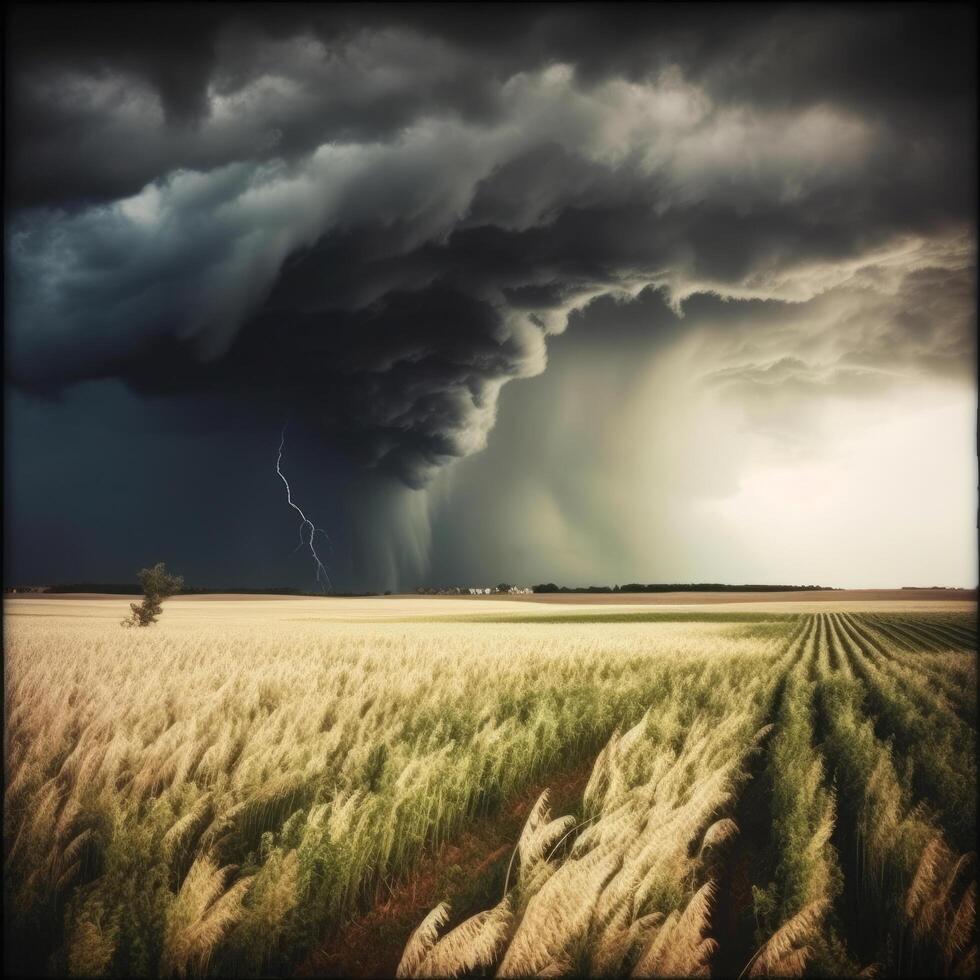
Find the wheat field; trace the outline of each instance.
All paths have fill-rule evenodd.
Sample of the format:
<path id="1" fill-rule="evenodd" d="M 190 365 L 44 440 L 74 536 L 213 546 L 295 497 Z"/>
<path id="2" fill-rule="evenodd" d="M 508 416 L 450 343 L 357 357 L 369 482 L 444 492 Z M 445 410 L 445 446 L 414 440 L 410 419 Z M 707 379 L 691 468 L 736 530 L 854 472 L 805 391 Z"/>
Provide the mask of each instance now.
<path id="1" fill-rule="evenodd" d="M 965 975 L 975 972 L 976 616 L 968 604 L 796 606 L 640 610 L 578 606 L 567 616 L 550 606 L 423 600 L 171 600 L 152 629 L 126 631 L 118 625 L 125 601 L 80 599 L 8 601 L 5 605 L 4 875 L 6 964 L 8 973 L 89 976 L 289 975 L 354 919 L 411 884 L 419 866 L 475 826 L 494 821 L 512 799 L 541 786 L 479 909 L 460 909 L 446 893 L 397 941 L 391 970 L 400 976 Z M 577 768 L 587 774 L 570 812 L 552 813 L 548 785 Z"/>

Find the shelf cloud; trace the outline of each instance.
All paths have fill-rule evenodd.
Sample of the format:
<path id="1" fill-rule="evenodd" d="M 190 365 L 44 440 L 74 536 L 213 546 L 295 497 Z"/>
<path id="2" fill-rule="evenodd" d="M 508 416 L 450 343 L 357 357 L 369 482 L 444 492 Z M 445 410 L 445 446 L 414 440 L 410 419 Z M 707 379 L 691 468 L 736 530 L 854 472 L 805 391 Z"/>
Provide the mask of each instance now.
<path id="1" fill-rule="evenodd" d="M 925 344 L 915 370 L 945 370 L 944 358 L 961 359 L 971 338 L 973 160 L 965 130 L 974 62 L 962 9 L 900 8 L 882 13 L 781 8 L 704 28 L 704 14 L 543 7 L 493 21 L 431 12 L 218 8 L 179 17 L 129 17 L 117 9 L 17 11 L 13 25 L 10 192 L 13 207 L 8 228 L 8 371 L 15 382 L 45 391 L 82 378 L 111 376 L 149 390 L 221 386 L 298 410 L 362 462 L 422 486 L 443 463 L 484 447 L 503 383 L 544 371 L 548 336 L 564 331 L 569 315 L 603 295 L 630 299 L 646 287 L 663 287 L 679 312 L 699 295 L 797 303 L 863 288 L 888 295 L 888 315 L 876 317 L 874 336 L 854 336 L 841 300 L 838 377 L 888 361 L 899 339 L 940 329 L 942 345 Z M 950 307 L 936 326 L 930 304 Z"/>

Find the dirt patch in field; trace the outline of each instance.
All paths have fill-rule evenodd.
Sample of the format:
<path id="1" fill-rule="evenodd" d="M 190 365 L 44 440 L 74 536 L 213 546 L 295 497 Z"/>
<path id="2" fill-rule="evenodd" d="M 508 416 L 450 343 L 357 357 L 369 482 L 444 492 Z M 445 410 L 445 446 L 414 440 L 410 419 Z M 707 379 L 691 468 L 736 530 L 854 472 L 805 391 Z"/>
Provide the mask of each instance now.
<path id="1" fill-rule="evenodd" d="M 346 924 L 311 953 L 296 969 L 296 977 L 393 977 L 408 938 L 428 912 L 444 899 L 451 904 L 451 915 L 447 929 L 496 903 L 502 898 L 507 869 L 526 817 L 543 789 L 548 788 L 552 815 L 576 812 L 594 763 L 590 761 L 537 783 L 503 806 L 495 815 L 475 821 L 456 840 L 442 844 L 436 852 L 426 857 L 411 876 L 391 888 L 382 885 L 373 909 Z"/>

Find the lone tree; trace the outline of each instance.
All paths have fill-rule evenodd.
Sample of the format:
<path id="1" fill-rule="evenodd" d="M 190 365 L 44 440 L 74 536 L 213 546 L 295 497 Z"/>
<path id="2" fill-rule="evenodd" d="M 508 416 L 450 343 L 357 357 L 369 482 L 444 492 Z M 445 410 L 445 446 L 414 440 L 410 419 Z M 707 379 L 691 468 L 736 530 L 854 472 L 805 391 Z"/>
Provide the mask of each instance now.
<path id="1" fill-rule="evenodd" d="M 162 609 L 162 602 L 167 598 L 179 592 L 183 586 L 183 577 L 168 574 L 164 563 L 160 562 L 150 569 L 142 569 L 137 576 L 144 593 L 144 599 L 140 602 L 130 603 L 131 615 L 122 621 L 123 625 L 129 627 L 137 626 L 146 627 L 155 622 Z"/>

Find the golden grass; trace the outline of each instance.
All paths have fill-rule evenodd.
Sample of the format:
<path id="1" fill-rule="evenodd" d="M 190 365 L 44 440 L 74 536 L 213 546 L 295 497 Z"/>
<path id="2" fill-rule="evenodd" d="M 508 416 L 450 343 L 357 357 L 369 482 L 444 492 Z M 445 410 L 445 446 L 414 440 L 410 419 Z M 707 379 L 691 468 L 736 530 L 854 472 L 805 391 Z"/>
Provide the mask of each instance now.
<path id="1" fill-rule="evenodd" d="M 451 836 L 482 808 L 511 795 L 543 772 L 594 755 L 618 723 L 636 721 L 648 707 L 719 682 L 734 664 L 758 671 L 777 658 L 781 642 L 778 632 L 761 641 L 728 622 L 521 624 L 309 621 L 304 614 L 323 606 L 315 601 L 169 602 L 159 623 L 148 631 L 121 630 L 114 601 L 24 600 L 6 623 L 5 890 L 10 921 L 63 964 L 108 962 L 110 971 L 140 955 L 148 971 L 203 972 L 216 960 L 223 971 L 263 971 L 303 951 L 285 944 L 312 943 L 391 877 L 407 872 L 425 848 Z M 571 826 L 560 819 L 524 840 L 520 872 L 523 884 Z M 186 890 L 219 874 L 229 897 L 207 903 Z M 131 908 L 137 890 L 147 907 Z"/>
<path id="2" fill-rule="evenodd" d="M 912 800 L 891 745 L 877 737 L 861 706 L 862 691 L 916 705 L 934 730 L 946 722 L 963 738 L 970 726 L 952 711 L 969 707 L 950 682 L 929 694 L 927 676 L 975 677 L 975 668 L 948 650 L 865 653 L 852 643 L 856 617 L 765 616 L 717 619 L 702 605 L 696 618 L 600 620 L 600 606 L 575 605 L 576 618 L 552 622 L 556 606 L 508 601 L 397 598 L 367 600 L 173 599 L 150 631 L 124 631 L 117 624 L 123 600 L 18 600 L 6 603 L 4 849 L 7 932 L 42 954 L 32 965 L 75 975 L 264 975 L 288 972 L 302 953 L 469 821 L 559 769 L 595 760 L 578 813 L 554 816 L 542 793 L 515 844 L 502 895 L 443 935 L 449 906 L 435 908 L 406 944 L 398 976 L 523 975 L 702 975 L 719 953 L 711 919 L 721 899 L 717 874 L 744 839 L 734 818 L 749 761 L 764 742 L 777 864 L 774 906 L 746 974 L 793 975 L 831 962 L 841 886 L 834 841 L 843 797 L 814 724 L 829 677 L 850 697 L 828 729 L 839 755 L 849 743 L 868 748 L 852 767 L 866 774 L 847 799 L 864 801 L 855 819 L 867 874 L 881 877 L 897 838 L 916 861 L 894 890 L 908 940 L 938 951 L 946 973 L 961 974 L 975 962 L 975 868 L 969 857 L 952 852 L 927 800 Z M 779 615 L 805 605 L 778 602 Z"/>

